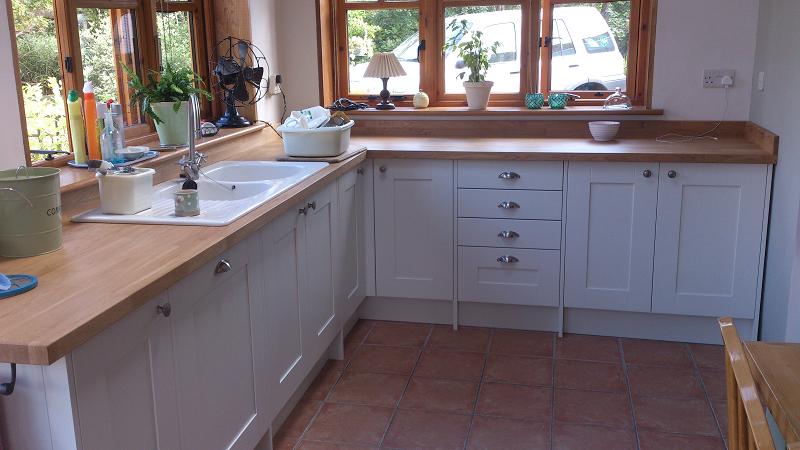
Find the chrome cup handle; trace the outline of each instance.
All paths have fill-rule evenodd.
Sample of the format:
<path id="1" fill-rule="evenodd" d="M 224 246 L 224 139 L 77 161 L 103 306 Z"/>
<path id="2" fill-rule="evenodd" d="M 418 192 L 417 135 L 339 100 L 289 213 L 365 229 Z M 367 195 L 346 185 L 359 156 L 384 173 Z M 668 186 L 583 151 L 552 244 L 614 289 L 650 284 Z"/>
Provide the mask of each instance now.
<path id="1" fill-rule="evenodd" d="M 22 198 L 27 203 L 30 208 L 33 208 L 34 206 L 30 199 L 19 191 L 13 188 L 9 188 L 8 187 L 4 188 L 0 188 L 0 191 L 8 191 L 13 192 Z"/>

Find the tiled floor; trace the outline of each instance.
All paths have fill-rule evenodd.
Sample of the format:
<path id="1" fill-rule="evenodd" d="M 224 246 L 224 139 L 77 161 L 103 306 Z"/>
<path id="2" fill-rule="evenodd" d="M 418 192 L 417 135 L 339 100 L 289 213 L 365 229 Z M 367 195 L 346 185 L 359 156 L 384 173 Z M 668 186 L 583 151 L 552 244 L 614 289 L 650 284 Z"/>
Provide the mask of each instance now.
<path id="1" fill-rule="evenodd" d="M 456 333 L 450 327 L 408 323 L 359 321 L 346 340 L 346 361 L 330 361 L 275 437 L 275 449 L 543 449 L 684 450 L 725 449 L 723 440 L 725 397 L 722 347 L 716 346 L 572 335 L 559 339 L 552 333 L 461 327 Z"/>

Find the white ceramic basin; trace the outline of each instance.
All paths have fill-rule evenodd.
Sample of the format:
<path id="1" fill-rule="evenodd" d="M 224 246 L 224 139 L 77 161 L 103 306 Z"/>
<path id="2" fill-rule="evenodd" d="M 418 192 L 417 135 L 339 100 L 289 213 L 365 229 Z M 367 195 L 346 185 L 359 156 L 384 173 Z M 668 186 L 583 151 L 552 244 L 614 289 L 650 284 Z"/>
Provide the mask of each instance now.
<path id="1" fill-rule="evenodd" d="M 181 188 L 183 180 L 176 180 L 163 183 L 154 187 L 152 208 L 134 215 L 107 215 L 96 209 L 72 218 L 76 222 L 94 222 L 179 225 L 220 226 L 227 225 L 322 169 L 329 164 L 320 162 L 232 161 L 226 161 L 203 168 L 201 179 L 197 180 L 201 214 L 194 217 L 179 217 L 174 215 L 174 193 Z"/>

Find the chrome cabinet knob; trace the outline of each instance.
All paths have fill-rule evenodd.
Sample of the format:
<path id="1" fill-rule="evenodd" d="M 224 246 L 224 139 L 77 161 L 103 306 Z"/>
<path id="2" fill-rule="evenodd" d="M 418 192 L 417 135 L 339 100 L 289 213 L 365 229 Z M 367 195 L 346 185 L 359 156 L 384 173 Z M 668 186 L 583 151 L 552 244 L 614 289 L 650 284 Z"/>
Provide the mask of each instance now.
<path id="1" fill-rule="evenodd" d="M 499 174 L 499 178 L 503 180 L 513 180 L 521 178 L 522 177 L 518 174 L 514 172 L 503 172 Z"/>
<path id="2" fill-rule="evenodd" d="M 362 175 L 364 174 L 364 169 L 362 168 L 358 168 L 356 172 L 357 174 Z"/>
<path id="3" fill-rule="evenodd" d="M 215 272 L 214 270 L 215 275 L 217 275 L 229 272 L 232 268 L 231 264 L 230 264 L 229 260 L 225 259 L 221 259 L 218 263 L 215 268 Z"/>
<path id="4" fill-rule="evenodd" d="M 511 264 L 519 262 L 519 259 L 513 256 L 506 255 L 499 257 L 497 260 L 498 263 L 507 264 Z"/>
<path id="5" fill-rule="evenodd" d="M 667 173 L 668 178 L 673 179 L 675 179 L 677 176 L 678 175 L 676 171 L 674 170 L 669 170 Z"/>
<path id="6" fill-rule="evenodd" d="M 307 208 L 314 210 L 316 209 L 316 202 L 314 201 L 307 203 Z"/>
<path id="7" fill-rule="evenodd" d="M 642 174 L 645 178 L 650 178 L 652 175 L 652 171 L 649 169 L 645 169 Z"/>
<path id="8" fill-rule="evenodd" d="M 308 209 L 307 207 L 303 207 L 298 209 L 298 214 L 301 215 L 307 215 Z"/>
<path id="9" fill-rule="evenodd" d="M 157 313 L 165 317 L 169 317 L 171 314 L 171 304 L 167 302 L 167 303 L 162 304 L 157 306 Z"/>
<path id="10" fill-rule="evenodd" d="M 498 234 L 498 237 L 505 239 L 512 239 L 519 238 L 520 236 L 517 232 L 513 231 L 503 231 Z"/>
<path id="11" fill-rule="evenodd" d="M 505 209 L 517 209 L 521 207 L 518 203 L 511 201 L 505 201 L 498 204 L 498 208 Z"/>
<path id="12" fill-rule="evenodd" d="M 379 170 L 381 173 L 385 173 L 387 171 L 387 167 L 383 165 L 379 167 Z"/>

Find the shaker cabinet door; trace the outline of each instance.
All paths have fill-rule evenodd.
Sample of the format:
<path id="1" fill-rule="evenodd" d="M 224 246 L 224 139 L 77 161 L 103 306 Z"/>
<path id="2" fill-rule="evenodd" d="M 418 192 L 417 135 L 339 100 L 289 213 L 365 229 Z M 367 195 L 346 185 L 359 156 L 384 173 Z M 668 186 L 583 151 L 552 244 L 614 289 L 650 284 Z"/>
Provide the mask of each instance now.
<path id="1" fill-rule="evenodd" d="M 378 160 L 374 161 L 375 228 L 376 264 L 376 287 L 378 296 L 453 300 L 454 254 L 454 170 L 452 161 L 432 160 Z"/>
<path id="2" fill-rule="evenodd" d="M 365 221 L 363 205 L 364 201 L 364 173 L 363 164 L 360 168 L 352 170 L 340 178 L 338 184 L 338 200 L 339 210 L 338 221 L 337 256 L 334 268 L 337 275 L 337 292 L 338 310 L 342 320 L 350 318 L 365 297 L 366 293 L 366 270 Z"/>
<path id="3" fill-rule="evenodd" d="M 612 163 L 582 162 L 569 164 L 566 240 L 565 307 L 648 312 L 651 308 L 652 270 L 659 168 L 658 163 Z"/>
<path id="4" fill-rule="evenodd" d="M 764 215 L 767 173 L 767 165 L 711 164 L 665 164 L 661 164 L 653 289 L 653 312 L 707 316 L 719 316 L 728 315 L 740 318 L 753 318 L 759 295 L 758 289 L 761 243 Z"/>

